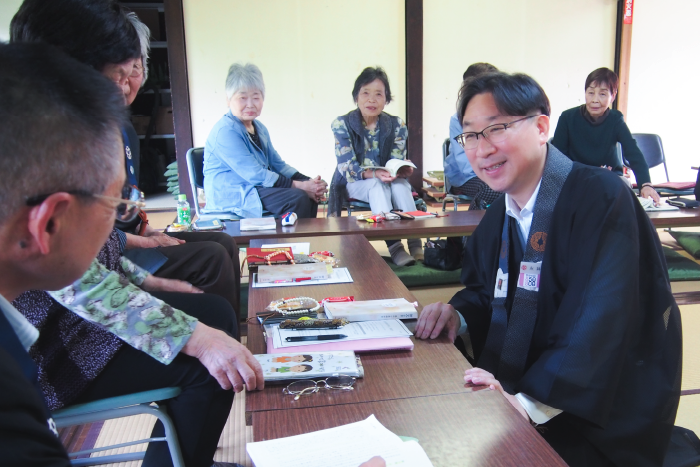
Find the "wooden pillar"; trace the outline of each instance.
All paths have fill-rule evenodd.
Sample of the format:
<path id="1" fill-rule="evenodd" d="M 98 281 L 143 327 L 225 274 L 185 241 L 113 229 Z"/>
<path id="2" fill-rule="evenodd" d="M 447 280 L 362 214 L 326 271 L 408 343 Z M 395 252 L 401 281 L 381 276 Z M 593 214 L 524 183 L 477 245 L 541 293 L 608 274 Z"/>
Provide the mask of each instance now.
<path id="1" fill-rule="evenodd" d="M 188 201 L 192 207 L 195 201 L 190 189 L 189 177 L 186 160 L 186 152 L 192 147 L 193 143 L 190 109 L 190 104 L 185 41 L 184 20 L 182 0 L 164 0 L 164 13 L 167 37 L 169 70 L 170 78 L 175 138 L 175 146 L 179 179 L 180 194 L 187 194 Z"/>
<path id="2" fill-rule="evenodd" d="M 408 157 L 417 167 L 409 181 L 414 188 L 419 192 L 422 185 L 423 167 L 423 136 L 422 132 L 423 112 L 422 100 L 423 96 L 423 0 L 405 0 L 405 42 L 406 64 L 406 117 L 409 136 L 408 143 Z"/>
<path id="3" fill-rule="evenodd" d="M 616 66 L 618 72 L 619 82 L 617 100 L 617 108 L 622 114 L 626 116 L 629 93 L 630 62 L 632 46 L 632 34 L 633 6 L 634 0 L 619 0 L 622 4 L 622 9 L 618 11 L 618 27 L 620 31 L 619 50 L 615 52 L 618 59 Z"/>

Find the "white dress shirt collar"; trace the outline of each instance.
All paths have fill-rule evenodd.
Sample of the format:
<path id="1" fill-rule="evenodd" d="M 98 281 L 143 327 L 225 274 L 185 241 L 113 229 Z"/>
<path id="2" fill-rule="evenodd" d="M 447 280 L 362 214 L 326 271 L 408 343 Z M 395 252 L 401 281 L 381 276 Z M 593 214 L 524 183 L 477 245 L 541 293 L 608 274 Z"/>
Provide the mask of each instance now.
<path id="1" fill-rule="evenodd" d="M 510 216 L 516 220 L 520 229 L 522 239 L 526 239 L 529 237 L 529 233 L 533 217 L 537 196 L 538 195 L 542 180 L 540 179 L 532 195 L 524 207 L 520 208 L 515 201 L 509 194 L 505 193 L 505 202 L 506 214 Z"/>
<path id="2" fill-rule="evenodd" d="M 29 349 L 39 337 L 39 332 L 16 308 L 1 295 L 0 296 L 0 310 L 8 321 L 27 352 Z"/>

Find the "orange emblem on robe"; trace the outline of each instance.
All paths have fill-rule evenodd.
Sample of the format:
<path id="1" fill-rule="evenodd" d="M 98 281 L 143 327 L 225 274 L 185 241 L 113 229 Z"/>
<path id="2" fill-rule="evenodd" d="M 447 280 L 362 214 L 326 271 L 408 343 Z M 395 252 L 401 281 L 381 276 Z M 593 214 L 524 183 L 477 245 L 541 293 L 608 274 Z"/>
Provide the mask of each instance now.
<path id="1" fill-rule="evenodd" d="M 545 250 L 547 235 L 547 233 L 543 232 L 535 232 L 530 238 L 530 245 L 535 251 L 542 252 Z"/>

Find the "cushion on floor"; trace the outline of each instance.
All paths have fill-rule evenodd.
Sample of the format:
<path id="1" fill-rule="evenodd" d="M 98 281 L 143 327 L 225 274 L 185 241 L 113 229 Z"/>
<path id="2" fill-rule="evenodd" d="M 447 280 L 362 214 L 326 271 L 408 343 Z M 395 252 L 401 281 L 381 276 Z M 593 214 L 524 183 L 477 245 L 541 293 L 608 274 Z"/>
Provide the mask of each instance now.
<path id="1" fill-rule="evenodd" d="M 700 259 L 700 232 L 686 232 L 669 230 L 669 234 L 689 253 L 694 257 Z"/>
<path id="2" fill-rule="evenodd" d="M 411 266 L 406 266 L 400 267 L 395 265 L 389 257 L 382 257 L 406 287 L 414 287 L 439 285 L 460 284 L 461 268 L 453 271 L 445 271 L 429 268 L 419 261 L 415 264 Z"/>
<path id="3" fill-rule="evenodd" d="M 681 281 L 700 280 L 700 266 L 699 264 L 669 248 L 665 247 L 663 249 L 667 264 L 670 281 Z"/>

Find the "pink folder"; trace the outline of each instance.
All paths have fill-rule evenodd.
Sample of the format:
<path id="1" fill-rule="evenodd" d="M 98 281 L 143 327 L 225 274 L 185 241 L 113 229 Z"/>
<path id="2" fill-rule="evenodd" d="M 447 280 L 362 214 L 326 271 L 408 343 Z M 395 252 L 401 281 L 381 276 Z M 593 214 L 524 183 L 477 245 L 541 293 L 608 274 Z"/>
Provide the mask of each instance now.
<path id="1" fill-rule="evenodd" d="M 414 344 L 409 337 L 400 337 L 373 339 L 355 340 L 310 345 L 287 347 L 278 349 L 274 348 L 272 336 L 267 336 L 267 354 L 284 353 L 310 351 L 316 352 L 321 351 L 329 351 L 352 350 L 356 352 L 381 351 L 384 350 L 413 350 Z"/>

